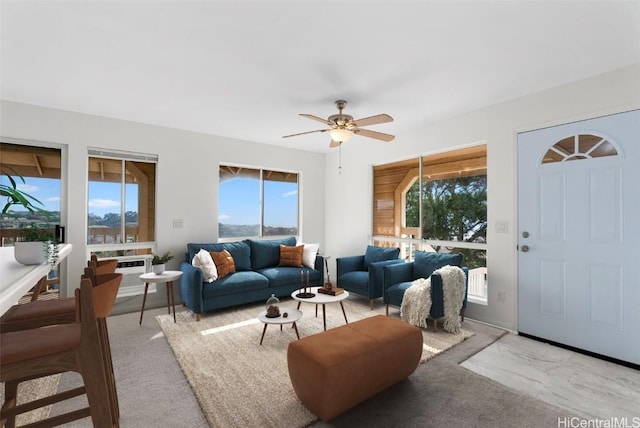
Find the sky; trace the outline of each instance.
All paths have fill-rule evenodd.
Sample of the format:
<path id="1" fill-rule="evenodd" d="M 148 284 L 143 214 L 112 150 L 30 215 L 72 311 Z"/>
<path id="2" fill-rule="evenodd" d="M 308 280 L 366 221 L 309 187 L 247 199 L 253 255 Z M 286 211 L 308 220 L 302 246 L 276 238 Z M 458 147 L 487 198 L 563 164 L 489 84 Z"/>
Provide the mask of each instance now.
<path id="1" fill-rule="evenodd" d="M 27 177 L 25 179 L 26 183 L 23 183 L 18 180 L 18 189 L 38 199 L 44 205 L 40 205 L 34 202 L 35 206 L 42 208 L 48 211 L 60 211 L 60 180 L 56 179 L 40 178 Z M 0 178 L 0 182 L 6 185 L 10 185 L 10 181 L 3 174 Z M 21 206 L 13 206 L 10 210 L 21 210 Z"/>
<path id="2" fill-rule="evenodd" d="M 228 224 L 241 225 L 260 224 L 259 185 L 258 180 L 234 179 L 225 182 L 220 185 L 219 201 L 219 222 Z M 298 202 L 297 183 L 290 183 L 274 181 L 265 181 L 265 219 L 264 224 L 268 226 L 286 226 L 293 227 L 297 226 Z M 120 213 L 120 183 L 89 182 L 89 212 L 102 217 L 108 213 Z M 44 178 L 26 177 L 26 184 L 18 183 L 18 189 L 32 195 L 43 203 L 42 208 L 48 211 L 60 211 L 60 180 Z M 137 185 L 127 184 L 126 189 L 125 211 L 137 211 Z M 6 177 L 1 175 L 0 180 L 3 184 L 8 184 Z"/>
<path id="3" fill-rule="evenodd" d="M 18 189 L 31 195 L 38 199 L 43 205 L 33 204 L 48 211 L 60 211 L 60 196 L 61 192 L 59 179 L 42 178 L 32 177 L 25 177 L 26 184 L 18 181 Z M 97 215 L 101 217 L 108 213 L 120 213 L 120 183 L 114 183 L 91 182 L 89 186 L 89 212 Z M 136 185 L 127 185 L 126 194 L 126 211 L 137 211 L 137 194 Z M 9 180 L 4 176 L 0 176 L 0 183 L 9 185 Z M 16 210 L 20 210 L 20 207 L 15 206 L 10 209 Z"/>
<path id="4" fill-rule="evenodd" d="M 101 217 L 108 213 L 119 213 L 121 209 L 120 205 L 121 187 L 120 183 L 99 182 L 91 181 L 89 184 L 89 213 L 95 214 Z M 125 211 L 137 211 L 138 196 L 137 191 L 137 185 L 133 184 L 127 184 L 125 190 Z"/>
<path id="5" fill-rule="evenodd" d="M 221 183 L 219 189 L 219 222 L 224 224 L 243 225 L 260 224 L 260 192 L 258 180 L 237 178 Z M 290 183 L 274 181 L 264 181 L 265 207 L 265 214 L 264 225 L 269 226 L 286 226 L 293 227 L 297 226 L 298 202 L 297 183 Z"/>

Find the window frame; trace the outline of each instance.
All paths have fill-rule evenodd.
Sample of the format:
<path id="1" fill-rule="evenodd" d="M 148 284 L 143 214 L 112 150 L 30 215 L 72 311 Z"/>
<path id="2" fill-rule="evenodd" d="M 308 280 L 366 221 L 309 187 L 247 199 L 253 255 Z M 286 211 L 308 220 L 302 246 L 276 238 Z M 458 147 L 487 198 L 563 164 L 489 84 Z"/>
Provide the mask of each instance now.
<path id="1" fill-rule="evenodd" d="M 158 155 L 93 148 L 89 148 L 87 154 L 87 178 L 86 185 L 87 193 L 85 209 L 85 219 L 87 219 L 87 225 L 85 229 L 85 240 L 88 256 L 95 254 L 101 257 L 115 257 L 119 259 L 126 259 L 132 257 L 138 258 L 147 256 L 154 252 L 156 247 L 157 225 L 157 199 Z M 88 222 L 89 210 L 89 162 L 90 158 L 100 158 L 121 161 L 122 169 L 121 179 L 120 206 L 121 223 L 120 226 L 120 242 L 108 243 L 89 243 L 89 226 Z M 154 190 L 153 225 L 153 240 L 140 241 L 136 242 L 125 242 L 126 232 L 126 225 L 125 216 L 126 204 L 124 190 L 126 186 L 126 177 L 124 171 L 126 168 L 126 162 L 145 162 L 155 164 Z M 138 217 L 140 216 L 138 206 Z"/>
<path id="2" fill-rule="evenodd" d="M 218 169 L 218 200 L 217 233 L 219 242 L 231 242 L 246 239 L 276 239 L 291 236 L 299 236 L 301 227 L 301 173 L 295 171 L 282 169 L 252 166 L 230 163 L 220 163 Z M 221 222 L 220 219 L 221 193 L 220 188 L 223 183 L 220 175 L 225 167 L 228 173 L 234 170 L 238 171 L 244 169 L 258 172 L 259 181 L 258 185 L 259 189 L 258 204 L 259 217 L 258 231 L 258 235 L 226 236 L 222 236 L 220 229 Z M 296 207 L 295 211 L 296 219 L 295 232 L 274 235 L 264 234 L 266 225 L 264 224 L 265 216 L 265 181 L 270 181 L 265 178 L 265 173 L 275 173 L 295 176 L 293 183 L 296 183 Z M 281 180 L 271 180 L 275 182 Z"/>
<path id="3" fill-rule="evenodd" d="M 479 148 L 484 147 L 484 167 L 476 162 L 474 166 L 487 175 L 486 164 L 486 143 L 461 149 L 452 149 L 432 155 L 427 155 L 408 158 L 403 161 L 374 165 L 372 174 L 373 178 L 373 201 L 372 214 L 374 219 L 372 223 L 372 240 L 374 245 L 386 247 L 391 246 L 400 246 L 400 257 L 412 262 L 414 251 L 419 250 L 433 251 L 433 247 L 446 247 L 450 249 L 458 248 L 484 251 L 488 259 L 488 243 L 467 242 L 431 239 L 423 239 L 421 236 L 423 224 L 422 192 L 420 192 L 418 201 L 419 221 L 418 227 L 406 227 L 406 196 L 409 189 L 417 182 L 422 189 L 423 177 L 430 174 L 424 172 L 425 160 L 432 158 L 444 159 L 466 149 L 473 150 L 474 146 Z M 400 165 L 404 164 L 407 170 L 417 170 L 417 175 L 413 180 L 410 174 L 405 175 L 401 183 L 396 190 L 402 185 L 400 201 L 396 196 L 393 203 L 394 209 L 394 236 L 376 234 L 376 205 L 385 205 L 384 201 L 378 200 L 376 196 L 376 168 L 395 165 Z M 485 280 L 483 292 L 475 294 L 470 291 L 468 297 L 471 302 L 486 305 L 488 300 L 487 284 Z M 469 173 L 468 171 L 458 170 L 466 175 L 484 175 L 479 173 Z M 413 167 L 409 166 L 413 161 L 417 162 Z"/>

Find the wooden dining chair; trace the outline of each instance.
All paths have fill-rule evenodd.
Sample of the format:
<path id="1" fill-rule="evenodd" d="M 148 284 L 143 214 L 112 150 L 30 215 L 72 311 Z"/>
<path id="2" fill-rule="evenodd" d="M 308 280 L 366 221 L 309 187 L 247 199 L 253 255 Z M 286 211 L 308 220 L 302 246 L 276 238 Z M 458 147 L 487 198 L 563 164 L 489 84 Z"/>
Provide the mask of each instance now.
<path id="1" fill-rule="evenodd" d="M 117 389 L 115 379 L 115 373 L 113 367 L 112 357 L 106 317 L 111 314 L 111 309 L 103 316 L 97 318 L 102 353 L 104 357 L 106 373 L 109 386 L 109 393 L 112 413 L 115 419 L 119 419 L 119 404 L 117 394 Z M 116 273 L 97 275 L 95 269 L 87 267 L 82 279 L 89 279 L 94 287 L 110 285 L 117 283 L 116 292 L 119 287 L 122 280 L 122 274 Z"/>
<path id="2" fill-rule="evenodd" d="M 76 292 L 76 322 L 20 331 L 0 334 L 0 381 L 5 383 L 5 400 L 0 413 L 0 418 L 7 428 L 15 428 L 15 416 L 22 413 L 83 394 L 87 395 L 88 407 L 49 418 L 42 422 L 42 426 L 55 426 L 86 417 L 91 417 L 93 426 L 98 428 L 119 427 L 119 422 L 113 413 L 112 400 L 110 396 L 110 388 L 100 336 L 99 318 L 105 318 L 112 310 L 120 284 L 114 281 L 93 287 L 90 280 L 84 278 Z M 27 403 L 17 405 L 17 389 L 20 382 L 67 371 L 79 372 L 83 381 L 83 386 L 59 393 Z"/>
<path id="3" fill-rule="evenodd" d="M 117 268 L 118 263 L 118 259 L 106 259 L 98 260 L 97 256 L 91 254 L 91 257 L 87 264 L 88 267 L 94 267 L 97 275 L 103 274 L 114 273 Z"/>
<path id="4" fill-rule="evenodd" d="M 46 300 L 38 300 L 20 304 L 13 305 L 7 312 L 0 317 L 0 333 L 4 333 L 41 327 L 49 325 L 70 323 L 75 321 L 75 312 L 76 304 L 75 297 Z M 96 279 L 101 277 L 94 266 L 86 267 L 83 277 L 88 277 L 96 286 Z M 105 276 L 101 281 L 110 280 L 117 277 L 109 276 Z M 103 275 L 115 275 L 112 271 Z M 121 274 L 115 274 L 120 276 L 120 282 L 122 278 Z M 111 269 L 112 265 L 105 265 Z M 106 270 L 105 266 L 102 270 Z"/>

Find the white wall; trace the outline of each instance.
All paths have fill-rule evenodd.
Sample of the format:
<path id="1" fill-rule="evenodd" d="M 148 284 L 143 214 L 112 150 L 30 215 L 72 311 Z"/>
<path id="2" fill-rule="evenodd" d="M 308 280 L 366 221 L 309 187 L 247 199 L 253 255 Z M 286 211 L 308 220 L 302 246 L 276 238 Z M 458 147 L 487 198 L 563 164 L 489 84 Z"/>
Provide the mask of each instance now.
<path id="1" fill-rule="evenodd" d="M 640 107 L 640 63 L 622 69 L 576 82 L 428 125 L 416 131 L 398 135 L 392 143 L 383 143 L 363 138 L 355 138 L 344 144 L 342 151 L 342 173 L 338 174 L 339 153 L 337 149 L 328 156 L 326 164 L 326 229 L 327 251 L 334 257 L 361 254 L 371 238 L 372 222 L 372 165 L 479 143 L 486 143 L 488 147 L 488 253 L 489 301 L 487 306 L 471 304 L 467 311 L 468 317 L 517 331 L 517 266 L 516 237 L 517 233 L 516 190 L 517 177 L 516 162 L 516 136 L 518 132 L 614 113 Z M 495 221 L 508 221 L 508 233 L 495 233 Z"/>
<path id="2" fill-rule="evenodd" d="M 86 263 L 87 149 L 91 147 L 158 154 L 157 185 L 157 237 L 158 251 L 171 250 L 176 257 L 168 267 L 178 269 L 188 242 L 213 242 L 217 241 L 218 163 L 230 163 L 301 172 L 302 214 L 301 239 L 307 242 L 319 242 L 323 249 L 325 245 L 324 226 L 324 171 L 325 155 L 309 152 L 283 149 L 278 147 L 179 130 L 124 121 L 5 101 L 0 102 L 0 137 L 58 144 L 68 147 L 68 188 L 62 191 L 68 198 L 64 206 L 67 212 L 67 239 L 74 247 L 67 264 L 70 290 L 75 287 Z M 184 229 L 173 229 L 173 219 L 184 219 Z M 154 303 L 165 304 L 163 299 Z"/>
<path id="3" fill-rule="evenodd" d="M 182 254 L 188 241 L 215 241 L 217 235 L 217 167 L 220 161 L 298 171 L 302 172 L 303 218 L 302 240 L 320 243 L 326 253 L 332 256 L 329 266 L 335 280 L 335 257 L 362 253 L 371 238 L 372 198 L 372 165 L 477 143 L 488 144 L 488 234 L 489 306 L 471 305 L 466 312 L 469 317 L 511 329 L 517 329 L 516 178 L 516 133 L 640 107 L 640 63 L 632 66 L 428 125 L 416 131 L 399 135 L 391 144 L 355 137 L 342 147 L 342 173 L 338 175 L 339 149 L 334 150 L 327 156 L 172 129 L 80 114 L 5 101 L 0 102 L 0 136 L 62 144 L 68 147 L 69 163 L 67 236 L 75 248 L 69 260 L 69 278 L 78 278 L 85 263 L 85 245 L 86 168 L 88 146 L 157 154 L 159 158 L 157 208 L 158 250 Z M 494 233 L 495 221 L 508 221 L 508 234 Z M 174 218 L 184 219 L 184 229 L 174 230 L 171 223 Z M 177 268 L 179 262 L 175 259 L 171 268 Z M 498 302 L 498 294 L 504 297 L 504 302 Z"/>

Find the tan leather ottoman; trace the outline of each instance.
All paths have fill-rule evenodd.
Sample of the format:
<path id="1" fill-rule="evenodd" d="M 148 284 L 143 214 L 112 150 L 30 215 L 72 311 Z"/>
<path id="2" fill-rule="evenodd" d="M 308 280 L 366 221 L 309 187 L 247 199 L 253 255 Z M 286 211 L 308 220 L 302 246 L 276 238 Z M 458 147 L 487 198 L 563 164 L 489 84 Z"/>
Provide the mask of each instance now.
<path id="1" fill-rule="evenodd" d="M 334 417 L 394 384 L 404 379 L 414 372 L 420 360 L 423 345 L 422 334 L 419 328 L 392 317 L 378 315 L 289 343 L 287 357 L 289 374 L 294 390 L 301 401 L 316 415 L 325 421 Z"/>

